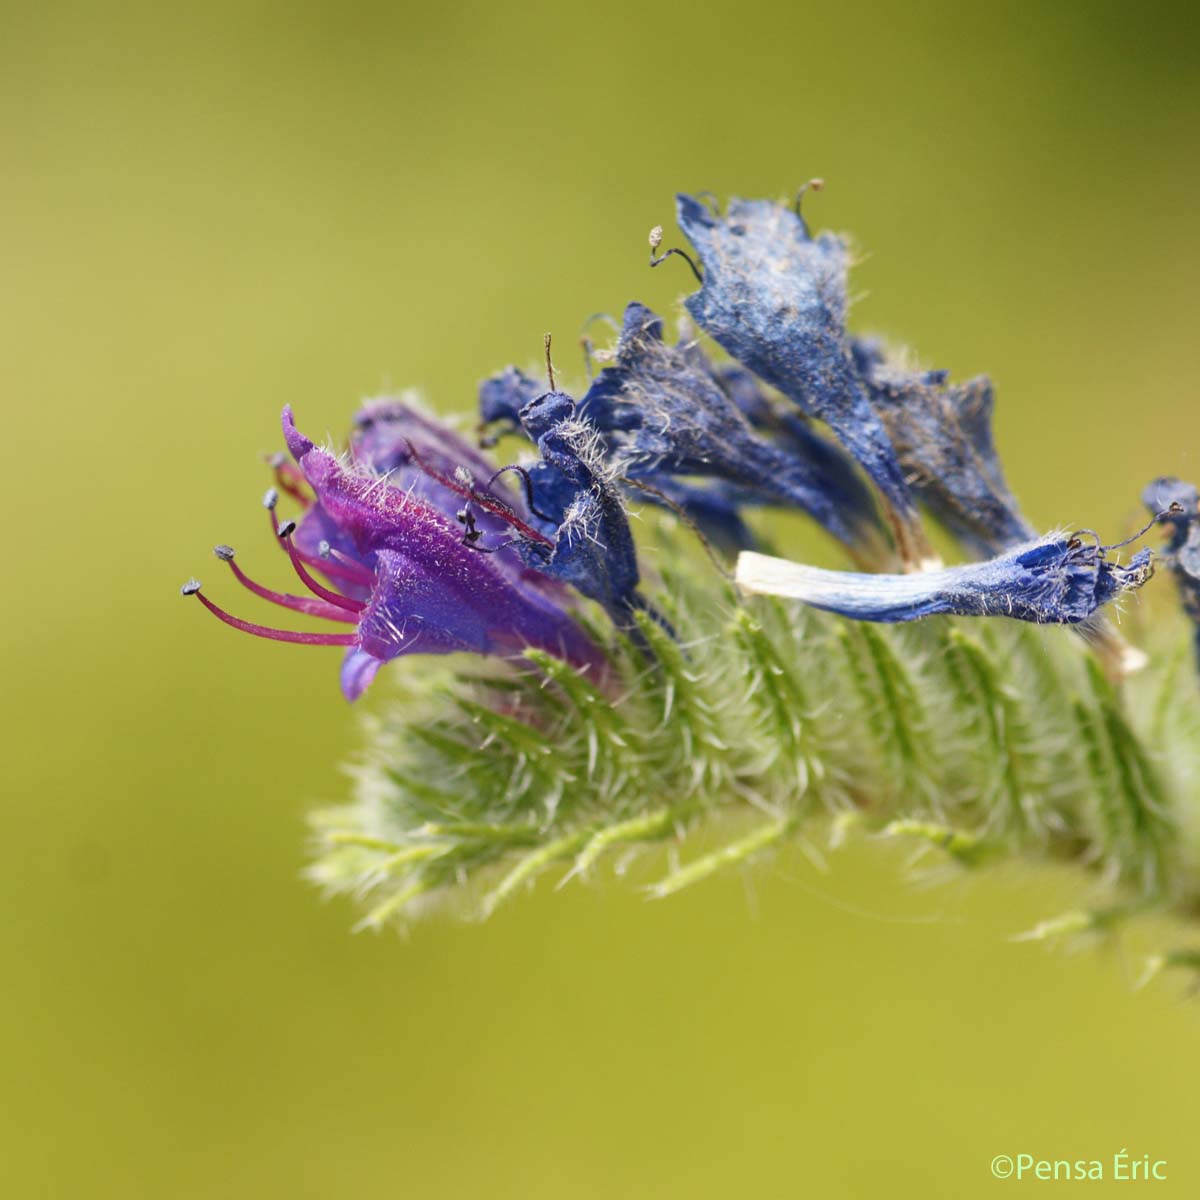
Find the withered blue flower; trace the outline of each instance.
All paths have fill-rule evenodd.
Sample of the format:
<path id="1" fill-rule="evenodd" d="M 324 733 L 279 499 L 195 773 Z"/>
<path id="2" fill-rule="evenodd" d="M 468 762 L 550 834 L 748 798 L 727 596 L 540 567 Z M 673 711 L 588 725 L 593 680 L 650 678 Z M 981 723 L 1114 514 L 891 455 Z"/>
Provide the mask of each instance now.
<path id="1" fill-rule="evenodd" d="M 737 582 L 748 591 L 783 596 L 856 619 L 884 623 L 905 622 L 936 614 L 1007 617 L 1042 624 L 1080 624 L 1122 593 L 1140 587 L 1152 573 L 1151 550 L 1139 550 L 1125 566 L 1107 557 L 1110 550 L 1089 532 L 1072 535 L 1051 534 L 986 561 L 906 575 L 830 571 L 746 551 L 738 559 Z"/>
<path id="2" fill-rule="evenodd" d="M 306 537 L 301 545 L 294 522 L 278 523 L 273 492 L 266 498 L 273 526 L 309 596 L 289 596 L 261 586 L 243 573 L 230 546 L 217 546 L 216 553 L 248 589 L 279 606 L 353 627 L 353 632 L 305 633 L 270 628 L 235 618 L 207 598 L 193 579 L 184 587 L 224 622 L 255 636 L 303 644 L 345 646 L 341 687 L 349 700 L 361 694 L 383 663 L 410 653 L 444 654 L 462 651 L 513 656 L 528 647 L 537 647 L 582 667 L 599 670 L 603 656 L 563 605 L 564 595 L 551 581 L 527 569 L 517 556 L 478 553 L 466 540 L 462 525 L 439 507 L 433 495 L 418 496 L 421 480 L 404 489 L 369 467 L 381 454 L 398 452 L 388 439 L 373 445 L 369 429 L 359 431 L 359 459 L 347 463 L 315 445 L 296 429 L 289 406 L 282 414 L 285 439 L 304 483 L 312 490 Z M 410 430 L 405 454 L 434 443 L 453 456 L 454 434 L 393 410 L 388 419 Z M 508 502 L 496 500 L 494 509 L 505 513 L 504 527 L 524 524 Z M 290 490 L 303 497 L 299 479 L 288 471 L 283 477 Z M 393 469 L 401 473 L 413 464 L 403 456 Z M 457 465 L 471 479 L 470 459 Z"/>
<path id="3" fill-rule="evenodd" d="M 725 213 L 718 214 L 693 197 L 678 196 L 678 222 L 696 250 L 704 267 L 701 288 L 684 301 L 692 318 L 732 356 L 811 415 L 825 422 L 880 490 L 887 503 L 902 556 L 912 564 L 931 556 L 905 473 L 856 367 L 845 331 L 847 250 L 842 240 L 827 233 L 813 239 L 799 212 L 769 201 L 731 200 Z"/>
<path id="4" fill-rule="evenodd" d="M 910 371 L 890 362 L 876 344 L 856 340 L 851 347 L 874 409 L 884 425 L 911 487 L 939 521 L 978 557 L 986 557 L 1036 538 L 1036 532 L 1024 517 L 1007 484 L 992 437 L 993 387 L 985 376 L 957 384 L 949 383 L 947 371 Z"/>
<path id="5" fill-rule="evenodd" d="M 533 516 L 552 541 L 548 548 L 525 539 L 520 547 L 528 564 L 574 586 L 578 591 L 601 604 L 618 625 L 629 626 L 633 610 L 648 608 L 638 591 L 639 577 L 636 550 L 619 487 L 606 455 L 603 440 L 595 426 L 579 415 L 574 399 L 565 392 L 551 390 L 528 402 L 518 414 L 525 434 L 536 444 L 540 459 L 527 469 Z"/>
<path id="6" fill-rule="evenodd" d="M 662 319 L 637 302 L 627 305 L 613 365 L 598 373 L 578 410 L 604 434 L 608 452 L 625 476 L 658 486 L 681 477 L 712 477 L 734 486 L 742 502 L 794 507 L 809 514 L 860 558 L 876 561 L 886 549 L 886 537 L 878 521 L 875 505 L 844 454 L 811 431 L 793 431 L 786 448 L 757 432 L 746 409 L 763 426 L 771 418 L 770 404 L 751 380 L 731 375 L 733 396 L 696 345 L 669 345 L 664 341 Z"/>
<path id="7" fill-rule="evenodd" d="M 1196 625 L 1196 652 L 1200 662 L 1200 494 L 1194 486 L 1174 477 L 1159 477 L 1144 488 L 1142 499 L 1148 510 L 1164 528 L 1167 538 L 1163 555 L 1176 581 L 1184 611 Z"/>
<path id="8" fill-rule="evenodd" d="M 731 554 L 755 544 L 753 535 L 741 517 L 740 506 L 751 498 L 719 482 L 702 483 L 673 479 L 660 473 L 655 479 L 622 477 L 624 485 L 637 484 L 631 490 L 637 499 L 679 510 L 713 542 Z M 509 366 L 481 383 L 478 398 L 481 432 L 485 444 L 490 444 L 506 433 L 526 434 L 521 422 L 521 409 L 548 393 L 543 385 L 514 366 Z M 538 478 L 541 487 L 561 486 L 561 474 L 534 465 L 530 478 Z M 612 461 L 612 443 L 607 437 L 604 446 L 605 457 Z"/>
<path id="9" fill-rule="evenodd" d="M 520 432 L 520 411 L 528 403 L 543 394 L 546 390 L 543 384 L 512 365 L 483 381 L 479 388 L 478 401 L 480 420 L 483 427 L 495 427 L 494 433 Z"/>

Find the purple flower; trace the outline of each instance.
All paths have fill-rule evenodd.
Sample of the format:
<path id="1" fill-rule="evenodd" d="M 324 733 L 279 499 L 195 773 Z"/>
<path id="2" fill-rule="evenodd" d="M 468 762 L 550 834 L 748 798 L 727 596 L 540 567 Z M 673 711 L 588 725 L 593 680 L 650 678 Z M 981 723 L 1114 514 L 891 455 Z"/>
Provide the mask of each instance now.
<path id="1" fill-rule="evenodd" d="M 685 301 L 691 315 L 728 353 L 799 406 L 804 412 L 825 422 L 877 486 L 888 504 L 902 558 L 913 564 L 931 556 L 902 465 L 857 370 L 845 331 L 847 254 L 843 241 L 827 233 L 814 239 L 798 212 L 769 201 L 732 200 L 722 216 L 690 196 L 678 196 L 678 221 L 703 263 L 702 287 Z"/>
<path id="2" fill-rule="evenodd" d="M 266 497 L 272 524 L 309 596 L 286 595 L 259 585 L 242 571 L 230 547 L 218 546 L 216 552 L 245 587 L 279 606 L 351 627 L 353 632 L 303 633 L 261 626 L 233 617 L 206 597 L 194 579 L 184 587 L 225 623 L 260 637 L 303 644 L 346 646 L 341 679 L 347 699 L 357 699 L 383 663 L 409 653 L 445 654 L 462 651 L 513 656 L 536 646 L 583 668 L 601 670 L 601 653 L 564 608 L 562 590 L 505 551 L 485 555 L 472 547 L 461 523 L 444 508 L 464 490 L 476 492 L 474 470 L 489 466 L 473 454 L 458 462 L 463 445 L 447 430 L 399 405 L 385 411 L 373 407 L 366 425 L 361 422 L 350 461 L 346 464 L 296 431 L 290 407 L 283 409 L 283 431 L 300 476 L 281 466 L 282 480 L 292 494 L 303 496 L 300 479 L 313 491 L 313 501 L 303 520 L 303 538 L 293 522 L 277 522 L 274 490 Z M 372 468 L 394 458 L 393 473 L 403 479 L 423 453 L 454 460 L 464 482 L 412 475 L 406 488 Z M 525 525 L 515 506 L 488 493 L 486 480 L 477 492 L 486 512 L 503 515 L 503 526 Z M 397 426 L 385 434 L 378 427 L 382 420 Z"/>
<path id="3" fill-rule="evenodd" d="M 886 623 L 904 622 L 932 615 L 1002 616 L 1042 624 L 1079 624 L 1123 592 L 1140 587 L 1152 575 L 1151 550 L 1139 550 L 1125 566 L 1108 559 L 1106 548 L 1090 533 L 1067 536 L 1054 533 L 986 561 L 908 575 L 868 574 L 824 570 L 750 552 L 739 557 L 737 579 L 745 590 L 798 599 L 810 605 L 861 620 Z"/>

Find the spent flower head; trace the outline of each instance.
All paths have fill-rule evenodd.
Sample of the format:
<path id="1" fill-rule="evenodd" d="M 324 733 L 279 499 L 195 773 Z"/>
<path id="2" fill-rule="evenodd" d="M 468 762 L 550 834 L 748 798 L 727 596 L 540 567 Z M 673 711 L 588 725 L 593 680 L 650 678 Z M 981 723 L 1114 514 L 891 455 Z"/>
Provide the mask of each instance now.
<path id="1" fill-rule="evenodd" d="M 627 305 L 613 364 L 598 373 L 580 404 L 580 412 L 605 435 L 607 452 L 620 463 L 626 476 L 658 486 L 687 477 L 712 477 L 736 488 L 742 503 L 793 507 L 809 515 L 853 553 L 868 561 L 886 555 L 886 537 L 878 521 L 876 506 L 846 457 L 810 430 L 807 438 L 794 437 L 782 446 L 756 430 L 746 409 L 764 426 L 769 403 L 751 381 L 735 377 L 734 394 L 724 387 L 722 378 L 695 344 L 670 345 L 664 340 L 662 319 L 641 303 Z"/>
<path id="2" fill-rule="evenodd" d="M 890 512 L 902 557 L 913 565 L 932 556 L 902 466 L 857 372 L 845 328 L 848 252 L 843 240 L 826 233 L 814 239 L 799 211 L 771 201 L 732 199 L 722 214 L 689 195 L 678 196 L 677 220 L 698 254 L 703 270 L 701 288 L 684 301 L 693 319 L 733 357 L 812 416 L 824 421 L 877 486 Z"/>

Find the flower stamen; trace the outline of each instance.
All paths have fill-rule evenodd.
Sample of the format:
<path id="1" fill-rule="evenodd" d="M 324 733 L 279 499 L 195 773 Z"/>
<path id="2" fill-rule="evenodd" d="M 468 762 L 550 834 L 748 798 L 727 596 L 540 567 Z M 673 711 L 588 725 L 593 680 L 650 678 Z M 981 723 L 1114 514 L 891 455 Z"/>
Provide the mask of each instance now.
<path id="1" fill-rule="evenodd" d="M 201 590 L 202 586 L 198 580 L 191 579 L 181 587 L 181 593 L 186 596 L 194 595 L 218 619 L 236 629 L 264 639 L 297 644 L 349 647 L 357 644 L 357 634 L 339 634 L 309 633 L 276 629 L 260 625 L 237 618 L 207 598 Z"/>
<path id="2" fill-rule="evenodd" d="M 299 553 L 293 544 L 292 535 L 295 531 L 296 523 L 290 520 L 276 528 L 277 536 L 285 546 L 293 567 L 301 581 L 317 596 L 338 608 L 357 614 L 363 611 L 366 606 L 362 601 L 352 599 L 323 586 L 306 569 Z"/>
<path id="3" fill-rule="evenodd" d="M 356 618 L 343 609 L 320 599 L 281 593 L 256 582 L 244 572 L 236 561 L 234 549 L 227 545 L 219 545 L 214 548 L 214 554 L 229 566 L 236 579 L 253 594 L 289 610 L 333 621 L 355 623 Z"/>

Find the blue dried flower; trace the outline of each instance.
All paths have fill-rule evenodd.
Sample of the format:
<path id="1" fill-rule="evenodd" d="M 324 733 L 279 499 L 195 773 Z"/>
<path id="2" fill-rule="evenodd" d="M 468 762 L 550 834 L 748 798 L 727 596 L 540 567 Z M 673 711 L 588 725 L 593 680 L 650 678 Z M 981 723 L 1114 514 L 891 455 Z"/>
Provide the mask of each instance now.
<path id="1" fill-rule="evenodd" d="M 985 376 L 959 384 L 949 384 L 947 371 L 907 371 L 889 362 L 876 343 L 854 340 L 852 352 L 874 410 L 881 419 L 913 490 L 944 526 L 981 558 L 1034 539 L 1037 533 L 1025 519 L 1007 485 L 992 436 L 993 387 Z"/>
<path id="2" fill-rule="evenodd" d="M 704 485 L 674 479 L 661 475 L 653 480 L 641 478 L 633 489 L 640 499 L 680 511 L 714 543 L 731 554 L 755 544 L 755 539 L 740 515 L 739 508 L 746 498 L 722 483 Z M 525 434 L 520 415 L 524 406 L 545 394 L 545 389 L 539 382 L 512 365 L 482 382 L 479 389 L 480 428 L 485 444 L 492 444 L 505 433 Z M 611 456 L 611 443 L 606 439 L 605 456 Z M 554 477 L 542 481 L 545 486 L 554 487 Z M 533 467 L 533 477 L 543 475 L 541 468 Z M 626 485 L 634 482 L 627 474 L 622 481 Z"/>
<path id="3" fill-rule="evenodd" d="M 812 515 L 829 532 L 862 558 L 878 559 L 887 544 L 873 502 L 845 455 L 810 431 L 791 438 L 787 450 L 755 432 L 746 409 L 764 424 L 770 419 L 770 404 L 754 382 L 733 375 L 732 382 L 742 405 L 726 389 L 702 353 L 694 345 L 669 345 L 664 341 L 662 319 L 636 301 L 627 306 L 613 365 L 600 372 L 579 405 L 579 412 L 604 433 L 609 453 L 627 477 L 663 488 L 668 481 L 687 476 L 713 477 L 735 487 L 742 502 L 791 506 Z"/>
<path id="4" fill-rule="evenodd" d="M 578 591 L 601 604 L 616 623 L 628 628 L 634 610 L 648 607 L 637 591 L 639 580 L 636 550 L 618 485 L 606 458 L 604 443 L 597 429 L 577 412 L 575 400 L 565 392 L 551 390 L 528 402 L 518 414 L 524 432 L 536 445 L 541 459 L 527 469 L 534 519 L 551 540 L 550 547 L 527 540 L 521 546 L 529 565 L 575 587 Z"/>
<path id="5" fill-rule="evenodd" d="M 1139 588 L 1152 575 L 1151 551 L 1143 548 L 1125 566 L 1107 559 L 1107 548 L 1087 536 L 1051 534 L 990 560 L 915 574 L 868 574 L 823 570 L 747 551 L 738 558 L 737 580 L 745 590 L 788 597 L 856 619 L 884 623 L 904 622 L 938 614 L 1008 617 L 1040 624 L 1080 624 L 1124 591 Z"/>
<path id="6" fill-rule="evenodd" d="M 1196 626 L 1196 651 L 1200 661 L 1200 495 L 1195 487 L 1174 477 L 1159 477 L 1144 489 L 1142 499 L 1148 510 L 1164 528 L 1168 538 L 1163 555 L 1175 578 L 1184 610 Z"/>
<path id="7" fill-rule="evenodd" d="M 693 319 L 731 355 L 810 414 L 826 423 L 877 486 L 887 502 L 902 556 L 911 563 L 932 557 L 900 462 L 857 371 L 845 332 L 847 249 L 841 240 L 827 233 L 813 239 L 798 212 L 768 201 L 732 200 L 722 216 L 690 196 L 678 196 L 678 222 L 698 252 L 704 267 L 702 287 L 684 301 Z"/>
<path id="8" fill-rule="evenodd" d="M 522 407 L 546 392 L 543 385 L 514 366 L 510 365 L 484 381 L 479 387 L 478 402 L 481 425 L 485 427 L 496 427 L 495 434 L 521 432 L 520 415 Z"/>

